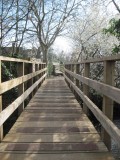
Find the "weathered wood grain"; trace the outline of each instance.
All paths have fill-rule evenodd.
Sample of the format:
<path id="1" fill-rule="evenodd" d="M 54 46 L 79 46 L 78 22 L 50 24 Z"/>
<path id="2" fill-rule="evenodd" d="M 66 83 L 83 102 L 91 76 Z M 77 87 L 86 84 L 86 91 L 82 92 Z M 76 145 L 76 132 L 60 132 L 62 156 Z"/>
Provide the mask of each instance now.
<path id="1" fill-rule="evenodd" d="M 45 69 L 47 68 L 45 68 L 41 70 L 36 72 L 25 75 L 11 80 L 4 82 L 0 84 L 0 94 L 2 94 L 7 91 L 21 84 L 34 77 L 47 70 Z"/>
<path id="2" fill-rule="evenodd" d="M 95 80 L 89 79 L 91 78 L 84 77 L 80 75 L 74 73 L 66 69 L 65 70 L 66 72 L 73 76 L 84 84 L 89 85 L 87 86 L 91 87 L 100 93 L 110 98 L 119 103 L 120 103 L 120 99 L 119 97 L 120 93 L 120 89 L 117 88 L 103 83 L 99 82 Z"/>
<path id="3" fill-rule="evenodd" d="M 9 153 L 0 153 L 0 159 L 3 160 L 23 160 L 21 159 L 28 160 L 74 160 L 72 159 L 79 160 L 114 160 L 114 158 L 109 154 L 111 153 L 96 153 L 98 154 L 94 153 L 70 153 L 68 154 L 64 153 L 60 154 L 62 153 L 57 154 L 51 153 L 53 154 L 48 153 L 50 154 L 35 154 L 31 153 L 29 154 L 25 154 L 17 153 L 19 154 Z"/>
<path id="4" fill-rule="evenodd" d="M 116 142 L 120 147 L 120 130 L 116 127 L 112 121 L 110 121 L 110 119 L 106 117 L 98 107 L 85 95 L 73 82 L 65 75 L 64 75 L 66 79 L 78 94 L 82 99 L 87 106 L 92 112 L 96 118 L 97 118 L 104 128 L 109 134 Z"/>
<path id="5" fill-rule="evenodd" d="M 74 98 L 73 94 L 71 93 L 70 97 L 67 95 L 65 95 L 67 92 L 63 94 L 63 90 L 60 90 L 61 84 L 67 85 L 66 84 L 63 78 L 57 78 L 53 80 L 51 79 L 46 80 L 46 81 L 42 86 L 42 90 L 47 90 L 47 86 L 50 86 L 49 96 L 41 92 L 40 88 L 22 113 L 10 131 L 3 140 L 0 146 L 0 159 L 3 160 L 22 160 L 20 159 L 29 160 L 71 160 L 75 159 L 76 160 L 113 160 L 111 155 L 102 141 L 99 135 L 93 125 L 83 111 L 79 104 Z M 60 93 L 54 93 L 54 81 L 55 83 L 55 89 Z M 67 99 L 61 97 L 67 96 Z M 64 86 L 64 90 L 67 88 Z M 58 99 L 58 94 L 60 96 Z"/>
<path id="6" fill-rule="evenodd" d="M 28 89 L 19 97 L 11 104 L 0 113 L 0 127 L 8 118 L 19 106 L 28 96 L 34 89 L 46 76 L 46 74 L 45 74 L 37 81 Z"/>
<path id="7" fill-rule="evenodd" d="M 65 65 L 78 64 L 91 63 L 97 63 L 107 61 L 120 61 L 120 54 L 116 55 L 110 56 L 103 56 L 100 58 L 94 58 L 86 60 L 85 60 L 78 62 L 72 62 L 68 63 L 70 62 L 64 64 L 67 64 Z"/>

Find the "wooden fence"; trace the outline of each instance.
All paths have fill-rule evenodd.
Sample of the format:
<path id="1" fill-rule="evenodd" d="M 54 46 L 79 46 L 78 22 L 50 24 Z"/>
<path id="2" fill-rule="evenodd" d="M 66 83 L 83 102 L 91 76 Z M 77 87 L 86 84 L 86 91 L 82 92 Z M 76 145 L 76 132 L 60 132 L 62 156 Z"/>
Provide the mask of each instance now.
<path id="1" fill-rule="evenodd" d="M 33 98 L 32 97 L 45 79 L 46 75 L 46 69 L 47 71 L 46 65 L 45 63 L 41 63 L 37 61 L 29 61 L 20 59 L 5 57 L 0 56 L 0 76 L 1 74 L 0 83 L 0 140 L 4 139 L 3 138 L 3 125 L 5 121 L 9 118 L 14 111 L 18 108 L 18 113 L 20 114 L 24 109 L 24 101 L 29 97 Z M 18 76 L 17 78 L 12 79 L 8 81 L 2 82 L 2 63 L 4 63 L 5 62 L 16 63 Z M 3 110 L 2 103 L 2 95 L 7 91 L 15 87 L 19 88 L 18 89 L 18 94 L 19 94 L 18 98 L 14 100 L 11 104 L 4 109 Z"/>
<path id="2" fill-rule="evenodd" d="M 102 131 L 102 138 L 108 148 L 110 148 L 111 142 L 111 138 L 113 138 L 117 143 L 120 147 L 120 130 L 116 127 L 112 121 L 113 119 L 113 101 L 114 101 L 120 104 L 120 89 L 114 87 L 115 64 L 115 63 L 119 61 L 120 61 L 120 55 L 115 55 L 117 56 L 106 57 L 98 59 L 88 60 L 77 63 L 67 63 L 66 62 L 64 72 L 65 70 L 64 76 L 68 84 L 83 101 L 83 110 L 88 114 L 89 109 L 91 110 L 94 115 L 98 120 L 101 124 L 104 129 Z M 99 82 L 99 81 L 89 78 L 90 74 L 90 69 L 91 64 L 96 64 L 98 63 L 103 63 L 104 70 L 103 73 L 103 82 Z M 89 94 L 90 88 L 94 89 L 95 90 L 102 95 L 103 99 L 103 101 L 102 112 L 90 99 Z M 81 65 L 83 68 L 84 74 L 80 76 L 80 71 Z M 79 86 L 80 84 L 81 82 L 83 86 L 83 90 L 81 90 Z"/>

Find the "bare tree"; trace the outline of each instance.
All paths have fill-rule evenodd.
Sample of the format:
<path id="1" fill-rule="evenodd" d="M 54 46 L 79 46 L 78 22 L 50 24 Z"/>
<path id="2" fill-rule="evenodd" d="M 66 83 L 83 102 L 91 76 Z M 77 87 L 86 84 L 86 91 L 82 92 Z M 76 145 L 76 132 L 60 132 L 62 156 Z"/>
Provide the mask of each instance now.
<path id="1" fill-rule="evenodd" d="M 112 54 L 112 48 L 114 45 L 114 43 L 118 43 L 118 41 L 115 37 L 111 36 L 104 35 L 103 33 L 103 29 L 108 23 L 110 19 L 110 18 L 107 13 L 103 12 L 102 7 L 104 8 L 104 6 L 100 6 L 99 1 L 94 0 L 86 9 L 86 14 L 85 12 L 84 17 L 80 17 L 79 19 L 75 20 L 75 22 L 73 26 L 74 27 L 70 29 L 70 34 L 72 38 L 74 41 L 75 47 L 75 51 L 74 50 L 73 52 L 74 54 L 72 55 L 74 58 L 74 60 L 78 61 L 83 59 L 87 59 L 91 57 L 91 58 L 96 57 L 94 56 L 100 57 L 107 54 Z M 75 52 L 78 54 L 75 55 Z M 88 13 L 87 11 L 88 9 Z"/>
<path id="2" fill-rule="evenodd" d="M 0 5 L 1 5 L 0 16 L 0 54 L 2 54 L 2 52 L 3 40 L 6 35 L 6 33 L 8 26 L 10 22 L 11 16 L 11 14 L 9 14 L 11 12 L 13 6 L 14 0 L 10 0 L 8 3 L 6 0 L 4 1 L 5 0 L 1 0 Z M 8 16 L 8 14 L 9 15 L 9 19 Z"/>
<path id="3" fill-rule="evenodd" d="M 113 3 L 119 13 L 120 13 L 120 8 L 116 1 L 114 0 L 112 0 Z"/>
<path id="4" fill-rule="evenodd" d="M 21 45 L 24 38 L 27 26 L 28 18 L 28 16 L 31 10 L 32 6 L 31 0 L 26 1 L 20 0 L 11 0 L 9 1 L 5 0 L 1 0 L 0 20 L 0 33 L 1 31 L 0 40 L 0 45 L 1 55 L 2 53 L 2 48 L 7 46 L 11 46 L 12 43 L 13 49 L 13 54 L 19 53 L 19 49 Z"/>
<path id="5" fill-rule="evenodd" d="M 68 24 L 75 15 L 76 10 L 78 9 L 81 4 L 82 0 L 81 1 L 75 0 L 60 0 L 62 1 L 54 0 L 41 0 L 43 1 L 37 0 L 34 4 L 32 8 L 32 11 L 29 17 L 29 19 L 31 22 L 28 32 L 30 34 L 36 34 L 39 43 L 40 49 L 43 54 L 43 61 L 46 62 L 47 62 L 47 54 L 48 50 L 50 47 L 54 42 L 57 36 L 58 36 L 64 31 L 66 24 Z"/>

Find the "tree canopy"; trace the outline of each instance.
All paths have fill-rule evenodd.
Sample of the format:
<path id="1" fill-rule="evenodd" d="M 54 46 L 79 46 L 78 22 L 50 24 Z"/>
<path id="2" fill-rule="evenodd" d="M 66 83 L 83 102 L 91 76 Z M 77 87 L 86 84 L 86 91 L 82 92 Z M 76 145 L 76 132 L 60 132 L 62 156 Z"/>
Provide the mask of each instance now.
<path id="1" fill-rule="evenodd" d="M 27 49 L 33 47 L 32 52 L 36 50 L 36 55 L 38 58 L 42 58 L 44 62 L 47 62 L 48 52 L 49 48 L 53 45 L 57 37 L 65 35 L 73 40 L 74 45 L 73 52 L 72 56 L 77 60 L 83 58 L 92 57 L 96 55 L 101 56 L 105 54 L 114 52 L 118 53 L 120 49 L 119 40 L 120 42 L 120 19 L 119 21 L 120 7 L 118 1 L 112 0 L 113 1 L 107 0 L 108 1 L 100 0 L 60 0 L 62 1 L 54 0 L 1 0 L 0 3 L 0 33 L 1 31 L 0 40 L 0 54 L 4 55 L 3 49 L 7 47 L 13 48 L 10 51 L 12 56 L 19 55 L 23 47 Z M 108 9 L 110 4 L 118 12 L 114 14 Z"/>

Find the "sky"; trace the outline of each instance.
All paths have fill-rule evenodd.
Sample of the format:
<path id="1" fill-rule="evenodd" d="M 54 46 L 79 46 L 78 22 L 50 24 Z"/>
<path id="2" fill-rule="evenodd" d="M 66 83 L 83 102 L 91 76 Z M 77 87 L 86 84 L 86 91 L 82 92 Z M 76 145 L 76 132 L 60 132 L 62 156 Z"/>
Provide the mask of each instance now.
<path id="1" fill-rule="evenodd" d="M 72 46 L 72 42 L 69 42 L 71 41 L 67 38 L 63 37 L 60 37 L 56 38 L 56 39 L 53 46 L 54 50 L 58 52 L 61 52 L 64 51 L 62 52 L 67 53 L 71 52 L 73 47 Z M 115 13 L 113 12 L 117 13 L 116 9 L 112 3 L 110 3 L 107 9 L 112 13 L 112 12 Z M 32 48 L 34 43 L 33 42 L 32 40 L 32 46 L 31 43 L 28 42 L 27 46 L 24 47 L 28 48 Z M 11 38 L 11 41 L 14 41 L 14 36 L 12 40 Z M 116 2 L 119 2 L 120 0 L 116 0 Z M 111 0 L 107 0 L 105 1 L 109 1 Z M 36 40 L 35 38 L 35 42 L 36 44 Z M 120 3 L 118 3 L 119 4 L 120 6 Z"/>
<path id="2" fill-rule="evenodd" d="M 73 47 L 71 46 L 73 45 L 71 41 L 73 41 L 65 37 L 60 36 L 62 37 L 57 37 L 54 43 L 53 48 L 54 50 L 58 52 L 62 52 L 62 50 L 65 54 L 66 52 L 66 54 L 71 52 Z M 106 8 L 108 12 L 112 15 L 114 15 L 118 13 L 118 12 L 113 4 L 114 3 L 108 3 L 110 4 L 106 6 L 108 7 Z M 116 0 L 117 3 L 119 0 Z M 118 2 L 117 4 L 119 4 Z"/>
<path id="3" fill-rule="evenodd" d="M 67 54 L 68 53 L 72 51 L 72 41 L 71 43 L 70 39 L 63 37 L 57 37 L 53 45 L 53 49 L 58 53 L 63 52 Z"/>

